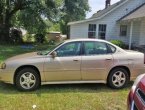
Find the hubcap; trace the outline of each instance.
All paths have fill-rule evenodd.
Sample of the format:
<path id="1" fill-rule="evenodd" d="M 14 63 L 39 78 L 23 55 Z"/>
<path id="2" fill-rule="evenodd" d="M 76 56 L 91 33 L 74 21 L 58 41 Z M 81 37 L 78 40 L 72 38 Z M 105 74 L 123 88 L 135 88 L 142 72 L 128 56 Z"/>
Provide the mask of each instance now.
<path id="1" fill-rule="evenodd" d="M 32 73 L 28 72 L 27 72 L 23 74 L 22 74 L 20 78 L 20 85 L 25 89 L 29 89 L 33 88 L 36 82 L 36 78 L 35 77 Z"/>
<path id="2" fill-rule="evenodd" d="M 126 78 L 125 73 L 121 71 L 118 71 L 113 75 L 112 80 L 113 84 L 117 87 L 119 87 L 123 86 L 126 80 Z"/>

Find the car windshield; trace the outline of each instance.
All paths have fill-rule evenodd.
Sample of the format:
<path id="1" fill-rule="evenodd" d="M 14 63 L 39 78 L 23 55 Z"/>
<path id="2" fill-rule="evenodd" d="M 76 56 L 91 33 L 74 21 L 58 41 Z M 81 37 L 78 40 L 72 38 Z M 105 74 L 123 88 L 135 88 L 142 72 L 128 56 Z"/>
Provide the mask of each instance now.
<path id="1" fill-rule="evenodd" d="M 50 52 L 63 43 L 64 42 L 62 42 L 57 44 L 53 46 L 52 46 L 47 50 L 39 51 L 38 50 L 37 55 L 48 55 L 49 53 Z"/>

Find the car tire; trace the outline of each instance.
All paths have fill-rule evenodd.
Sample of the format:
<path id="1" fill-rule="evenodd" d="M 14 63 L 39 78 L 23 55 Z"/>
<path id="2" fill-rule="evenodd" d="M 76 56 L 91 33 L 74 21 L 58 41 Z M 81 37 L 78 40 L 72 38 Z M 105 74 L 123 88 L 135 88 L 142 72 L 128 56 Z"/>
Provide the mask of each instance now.
<path id="1" fill-rule="evenodd" d="M 129 74 L 125 69 L 121 68 L 116 68 L 112 70 L 109 74 L 107 81 L 108 86 L 114 89 L 119 89 L 123 88 L 128 84 L 129 80 Z"/>
<path id="2" fill-rule="evenodd" d="M 38 88 L 40 85 L 40 77 L 37 71 L 31 68 L 25 68 L 21 70 L 17 73 L 17 74 L 15 78 L 15 84 L 17 89 L 21 91 L 32 91 L 38 89 Z"/>

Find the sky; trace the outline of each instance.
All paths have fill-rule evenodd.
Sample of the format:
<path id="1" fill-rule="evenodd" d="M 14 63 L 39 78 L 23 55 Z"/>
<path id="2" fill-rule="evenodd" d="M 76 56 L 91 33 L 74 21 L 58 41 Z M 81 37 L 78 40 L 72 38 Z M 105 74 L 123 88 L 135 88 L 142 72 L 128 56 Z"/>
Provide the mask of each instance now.
<path id="1" fill-rule="evenodd" d="M 87 12 L 87 18 L 91 17 L 91 16 L 99 10 L 101 10 L 105 8 L 105 1 L 107 0 L 89 0 L 89 4 L 91 8 L 91 10 L 88 14 Z M 121 0 L 111 0 L 111 4 L 113 4 Z"/>

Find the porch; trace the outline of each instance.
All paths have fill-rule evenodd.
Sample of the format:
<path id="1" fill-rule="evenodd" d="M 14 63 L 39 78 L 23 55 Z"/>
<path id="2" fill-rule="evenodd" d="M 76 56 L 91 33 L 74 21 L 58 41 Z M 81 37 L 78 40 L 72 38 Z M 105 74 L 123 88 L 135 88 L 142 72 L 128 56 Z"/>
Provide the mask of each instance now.
<path id="1" fill-rule="evenodd" d="M 120 25 L 127 24 L 128 28 L 127 27 L 128 31 L 127 29 L 128 35 L 127 33 L 128 39 L 129 49 L 132 49 L 130 48 L 134 46 L 139 47 L 144 47 L 145 49 L 145 15 L 144 11 L 145 9 L 145 5 L 136 10 L 130 13 L 119 20 L 119 23 Z"/>

